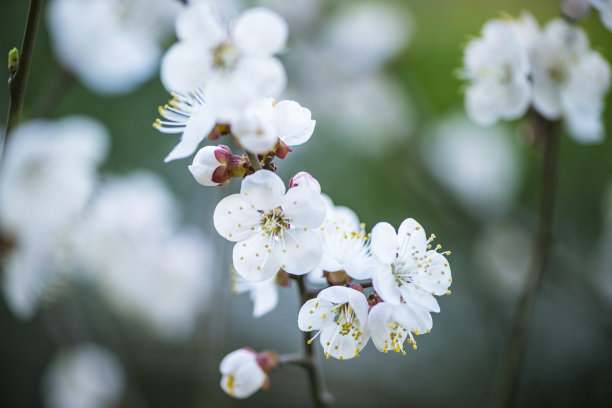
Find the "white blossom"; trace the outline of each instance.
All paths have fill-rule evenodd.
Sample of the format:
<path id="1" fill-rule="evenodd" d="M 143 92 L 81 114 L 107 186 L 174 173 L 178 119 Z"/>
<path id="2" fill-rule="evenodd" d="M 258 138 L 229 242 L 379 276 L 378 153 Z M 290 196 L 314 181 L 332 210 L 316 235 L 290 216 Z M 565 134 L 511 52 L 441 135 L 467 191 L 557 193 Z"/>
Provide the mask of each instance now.
<path id="1" fill-rule="evenodd" d="M 242 399 L 250 396 L 263 387 L 264 387 L 267 381 L 267 376 L 257 362 L 255 352 L 251 350 L 242 348 L 234 351 L 224 357 L 220 364 L 220 371 L 222 375 L 220 386 L 227 394 L 233 397 Z"/>
<path id="2" fill-rule="evenodd" d="M 533 103 L 536 110 L 546 118 L 552 120 L 565 118 L 571 135 L 577 140 L 587 143 L 600 141 L 603 137 L 603 127 L 599 118 L 603 110 L 603 98 L 609 87 L 610 81 L 610 69 L 608 64 L 599 53 L 590 50 L 586 34 L 579 28 L 560 19 L 550 22 L 545 28 L 532 59 L 532 75 L 534 87 L 534 96 Z"/>
<path id="3" fill-rule="evenodd" d="M 144 173 L 137 173 L 125 178 L 109 180 L 100 190 L 74 236 L 74 246 L 78 249 L 79 263 L 85 273 L 84 277 L 96 287 L 115 310 L 120 314 L 140 320 L 161 335 L 171 340 L 182 340 L 192 333 L 197 317 L 206 305 L 212 288 L 210 272 L 215 268 L 211 243 L 200 233 L 192 229 L 180 229 L 177 224 L 178 207 L 167 189 L 157 177 Z"/>
<path id="4" fill-rule="evenodd" d="M 253 317 L 258 318 L 268 313 L 274 309 L 278 303 L 278 294 L 277 275 L 275 275 L 270 278 L 262 281 L 256 282 L 249 281 L 239 276 L 233 277 L 232 288 L 237 294 L 240 294 L 248 292 L 249 296 L 253 303 Z"/>
<path id="5" fill-rule="evenodd" d="M 214 213 L 214 225 L 221 236 L 236 243 L 233 252 L 233 263 L 237 273 L 249 281 L 262 281 L 274 276 L 281 268 L 291 274 L 301 275 L 309 272 L 317 266 L 321 259 L 322 245 L 320 236 L 315 231 L 324 221 L 326 210 L 325 203 L 321 195 L 306 187 L 294 187 L 285 192 L 285 187 L 281 179 L 271 171 L 261 170 L 245 178 L 242 183 L 240 193 L 228 196 L 219 202 Z"/>
<path id="6" fill-rule="evenodd" d="M 71 117 L 56 121 L 36 120 L 22 124 L 13 131 L 7 145 L 0 175 L 0 235 L 10 243 L 3 264 L 4 269 L 3 290 L 9 307 L 19 317 L 28 318 L 33 315 L 42 297 L 53 285 L 61 274 L 67 271 L 71 251 L 67 244 L 68 233 L 79 216 L 94 186 L 96 169 L 106 153 L 108 136 L 105 129 L 95 121 L 82 117 Z"/>
<path id="7" fill-rule="evenodd" d="M 393 305 L 404 303 L 416 310 L 423 309 L 427 311 L 439 312 L 439 306 L 434 296 L 446 294 L 452 280 L 449 264 L 442 253 L 438 253 L 439 246 L 435 249 L 431 249 L 429 244 L 434 238 L 427 239 L 423 229 L 414 219 L 406 219 L 400 226 L 397 232 L 390 224 L 383 222 L 377 224 L 372 228 L 370 248 L 372 253 L 380 264 L 375 273 L 373 280 L 373 286 L 383 300 Z"/>
<path id="8" fill-rule="evenodd" d="M 369 255 L 368 236 L 365 232 L 365 225 L 360 223 L 355 213 L 347 207 L 339 206 L 334 206 L 330 199 L 328 206 L 327 216 L 323 225 L 320 230 L 323 241 L 323 256 L 319 268 L 326 272 L 344 272 L 354 279 L 366 279 L 371 277 L 372 270 L 375 266 Z"/>
<path id="9" fill-rule="evenodd" d="M 187 94 L 202 88 L 206 97 L 207 102 L 217 114 L 226 119 L 242 109 L 251 101 L 258 97 L 276 97 L 284 90 L 286 81 L 285 72 L 282 65 L 273 55 L 284 49 L 288 35 L 288 29 L 284 20 L 277 14 L 265 8 L 254 8 L 244 11 L 228 29 L 218 19 L 210 5 L 204 2 L 197 2 L 186 7 L 179 15 L 176 21 L 176 31 L 179 41 L 170 48 L 163 58 L 161 69 L 161 79 L 167 90 Z"/>
<path id="10" fill-rule="evenodd" d="M 595 8 L 599 11 L 601 20 L 604 25 L 608 30 L 612 31 L 612 0 L 590 0 L 590 2 L 594 8 Z"/>
<path id="11" fill-rule="evenodd" d="M 108 408 L 116 406 L 120 400 L 125 384 L 124 373 L 118 360 L 111 352 L 100 346 L 87 343 L 60 350 L 44 373 L 43 382 L 43 390 L 45 401 L 45 406 L 51 408 Z"/>
<path id="12" fill-rule="evenodd" d="M 368 304 L 363 292 L 342 286 L 332 286 L 321 291 L 315 299 L 310 299 L 301 307 L 298 317 L 298 325 L 301 331 L 317 330 L 317 334 L 312 339 L 320 335 L 320 342 L 323 347 L 326 358 L 332 357 L 340 360 L 358 357 L 358 353 L 368 342 L 370 335 L 367 329 Z"/>
<path id="13" fill-rule="evenodd" d="M 406 340 L 411 344 L 413 349 L 417 348 L 413 334 L 418 335 L 430 331 L 432 324 L 432 319 L 430 313 L 422 309 L 414 309 L 409 307 L 405 304 L 393 305 L 386 302 L 382 302 L 373 306 L 370 310 L 368 316 L 368 327 L 372 340 L 379 351 L 386 353 L 390 350 L 405 355 L 404 344 Z"/>
<path id="14" fill-rule="evenodd" d="M 80 78 L 89 89 L 104 94 L 116 94 L 130 91 L 153 75 L 157 68 L 161 52 L 160 42 L 169 34 L 174 16 L 181 6 L 174 0 L 54 0 L 49 3 L 48 20 L 53 48 L 61 64 Z"/>
<path id="15" fill-rule="evenodd" d="M 468 115 L 477 123 L 483 125 L 491 125 L 501 118 L 508 120 L 514 119 L 524 114 L 528 107 L 531 100 L 531 86 L 528 80 L 529 70 L 529 62 L 527 52 L 523 47 L 512 22 L 500 20 L 491 20 L 485 24 L 482 30 L 482 38 L 473 39 L 466 47 L 464 58 L 465 76 L 471 83 L 466 92 L 465 104 Z"/>
<path id="16" fill-rule="evenodd" d="M 254 102 L 247 107 L 245 111 L 234 120 L 230 121 L 232 132 L 237 138 L 241 145 L 248 151 L 255 153 L 264 153 L 274 147 L 278 140 L 282 141 L 286 146 L 293 146 L 302 144 L 309 140 L 314 130 L 316 122 L 311 119 L 311 112 L 294 101 L 286 100 L 275 102 L 270 98 L 264 98 Z"/>

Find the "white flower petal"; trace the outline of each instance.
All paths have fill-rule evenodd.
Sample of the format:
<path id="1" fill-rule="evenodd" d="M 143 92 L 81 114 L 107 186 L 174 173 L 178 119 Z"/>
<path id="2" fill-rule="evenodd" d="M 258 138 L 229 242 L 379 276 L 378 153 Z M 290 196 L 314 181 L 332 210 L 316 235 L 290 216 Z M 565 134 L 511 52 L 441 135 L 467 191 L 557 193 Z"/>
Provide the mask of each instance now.
<path id="1" fill-rule="evenodd" d="M 232 352 L 225 356 L 221 362 L 219 367 L 221 374 L 229 374 L 235 372 L 243 365 L 253 363 L 255 362 L 255 354 L 251 351 L 244 349 L 239 349 Z"/>
<path id="2" fill-rule="evenodd" d="M 321 260 L 322 254 L 322 242 L 320 236 L 316 233 L 312 231 L 306 231 L 302 229 L 298 229 L 294 231 L 290 230 L 286 231 L 283 236 L 284 242 L 283 248 L 281 254 L 282 266 L 285 271 L 291 274 L 298 275 L 302 275 L 310 272 L 318 266 Z"/>
<path id="3" fill-rule="evenodd" d="M 285 186 L 279 176 L 268 170 L 260 170 L 251 175 L 247 176 L 242 183 L 240 192 L 250 203 L 254 205 L 256 210 L 260 210 L 267 211 L 277 207 L 280 204 L 281 198 L 285 192 Z"/>
<path id="4" fill-rule="evenodd" d="M 214 115 L 208 110 L 201 110 L 189 118 L 186 126 L 180 141 L 166 157 L 164 162 L 167 162 L 189 156 L 196 150 L 200 142 L 208 135 L 215 125 L 216 119 Z"/>
<path id="5" fill-rule="evenodd" d="M 405 302 L 413 308 L 418 310 L 423 308 L 429 311 L 437 313 L 441 310 L 436 299 L 432 294 L 427 292 L 423 290 L 418 289 L 412 285 L 402 285 L 399 289 Z"/>
<path id="6" fill-rule="evenodd" d="M 244 52 L 248 54 L 259 55 L 271 55 L 279 52 L 285 47 L 288 36 L 288 28 L 287 24 L 281 16 L 274 12 L 265 8 L 258 7 L 245 10 L 239 17 L 234 26 L 232 31 L 235 44 Z"/>
<path id="7" fill-rule="evenodd" d="M 320 330 L 323 325 L 333 323 L 335 314 L 329 310 L 334 306 L 331 302 L 318 299 L 310 299 L 301 307 L 298 316 L 298 326 L 300 330 L 305 331 Z"/>
<path id="8" fill-rule="evenodd" d="M 263 316 L 274 309 L 278 302 L 278 288 L 275 282 L 277 276 L 274 276 L 266 281 L 253 283 L 255 286 L 251 292 L 251 298 L 254 302 L 253 311 L 253 315 L 255 318 Z"/>
<path id="9" fill-rule="evenodd" d="M 373 286 L 375 290 L 383 300 L 392 304 L 399 304 L 401 301 L 401 294 L 394 276 L 390 265 L 382 265 L 376 269 L 373 278 Z"/>
<path id="10" fill-rule="evenodd" d="M 385 341 L 388 342 L 387 335 L 387 324 L 392 312 L 392 307 L 388 302 L 383 302 L 377 304 L 371 308 L 368 317 L 367 326 L 375 346 L 379 351 L 383 352 L 386 344 Z M 387 344 L 387 348 L 391 346 Z"/>
<path id="11" fill-rule="evenodd" d="M 370 248 L 373 255 L 382 263 L 389 264 L 393 262 L 397 254 L 398 238 L 394 227 L 388 223 L 384 222 L 379 222 L 372 228 Z"/>
<path id="12" fill-rule="evenodd" d="M 432 261 L 426 271 L 426 273 L 414 274 L 412 283 L 424 291 L 440 296 L 446 293 L 451 283 L 451 272 L 449 264 L 445 257 L 435 251 L 431 250 L 427 251 L 427 255 Z"/>
<path id="13" fill-rule="evenodd" d="M 162 83 L 168 92 L 176 92 L 187 93 L 195 91 L 198 87 L 206 83 L 210 79 L 212 62 L 210 53 L 198 42 L 180 42 L 173 45 L 165 54 L 162 59 L 160 71 L 160 75 Z"/>
<path id="14" fill-rule="evenodd" d="M 282 64 L 276 58 L 268 57 L 251 57 L 241 59 L 233 74 L 238 85 L 243 88 L 240 91 L 252 100 L 259 97 L 278 97 L 285 89 L 287 80 L 285 70 Z"/>
<path id="15" fill-rule="evenodd" d="M 415 253 L 425 254 L 427 245 L 427 238 L 424 230 L 418 222 L 413 219 L 405 219 L 400 226 L 398 230 L 398 238 L 400 246 L 399 256 L 400 260 L 405 260 L 412 259 Z"/>
<path id="16" fill-rule="evenodd" d="M 285 195 L 281 199 L 280 204 L 286 217 L 288 217 L 291 225 L 295 225 L 299 227 L 318 228 L 323 224 L 327 211 L 327 207 L 322 196 L 307 186 L 298 186 L 289 189 Z"/>
<path id="17" fill-rule="evenodd" d="M 253 208 L 248 200 L 242 194 L 233 194 L 222 199 L 215 208 L 213 219 L 214 225 L 218 233 L 224 238 L 235 242 L 245 240 L 252 237 L 259 232 L 261 215 L 257 210 Z"/>
<path id="18" fill-rule="evenodd" d="M 265 234 L 258 234 L 248 239 L 235 244 L 233 252 L 233 261 L 234 267 L 240 276 L 248 280 L 256 282 L 268 279 L 275 275 L 281 269 L 281 263 L 279 257 L 279 244 Z"/>
<path id="19" fill-rule="evenodd" d="M 276 115 L 277 134 L 282 141 L 289 146 L 299 145 L 304 143 L 309 140 L 314 130 L 316 122 L 311 119 L 311 111 L 301 106 L 296 101 L 285 100 L 277 103 L 274 108 Z"/>
<path id="20" fill-rule="evenodd" d="M 227 35 L 227 31 L 219 22 L 214 13 L 211 5 L 205 2 L 191 4 L 180 13 L 176 21 L 176 31 L 177 37 L 181 40 L 194 40 L 199 42 L 202 47 L 212 48 L 223 41 Z"/>

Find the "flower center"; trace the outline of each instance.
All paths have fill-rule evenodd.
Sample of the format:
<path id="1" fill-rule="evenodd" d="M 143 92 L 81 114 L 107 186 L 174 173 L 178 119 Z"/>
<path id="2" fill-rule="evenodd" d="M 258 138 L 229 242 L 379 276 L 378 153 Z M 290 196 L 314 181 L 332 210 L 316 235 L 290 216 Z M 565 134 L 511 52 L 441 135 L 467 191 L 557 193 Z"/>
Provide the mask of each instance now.
<path id="1" fill-rule="evenodd" d="M 277 208 L 262 214 L 261 221 L 261 226 L 263 231 L 267 234 L 271 235 L 275 237 L 281 237 L 283 231 L 289 229 L 290 226 L 281 209 L 277 207 Z"/>
<path id="2" fill-rule="evenodd" d="M 213 66 L 216 68 L 230 71 L 234 69 L 239 61 L 241 56 L 240 51 L 232 44 L 228 42 L 223 42 L 216 47 L 213 51 Z"/>
<path id="3" fill-rule="evenodd" d="M 227 378 L 227 383 L 226 383 L 228 390 L 229 395 L 234 395 L 235 391 L 235 377 L 232 375 L 228 375 Z"/>

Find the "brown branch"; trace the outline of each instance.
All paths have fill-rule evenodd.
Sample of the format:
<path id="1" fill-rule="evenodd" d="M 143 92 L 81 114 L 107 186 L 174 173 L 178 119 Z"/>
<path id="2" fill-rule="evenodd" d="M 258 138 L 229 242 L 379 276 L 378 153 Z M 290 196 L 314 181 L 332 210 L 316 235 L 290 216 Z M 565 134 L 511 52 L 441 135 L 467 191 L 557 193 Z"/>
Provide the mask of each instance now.
<path id="1" fill-rule="evenodd" d="M 9 105 L 5 137 L 5 141 L 10 132 L 19 121 L 23 105 L 26 90 L 29 71 L 31 63 L 42 6 L 43 0 L 31 0 L 27 18 L 25 30 L 18 62 L 18 66 L 15 72 L 11 73 L 8 81 L 9 95 Z"/>
<path id="2" fill-rule="evenodd" d="M 313 354 L 313 347 L 309 344 L 310 336 L 309 332 L 303 332 L 304 353 L 299 361 L 295 363 L 306 369 L 313 399 L 313 406 L 316 408 L 322 408 L 327 407 L 330 399 L 329 394 L 324 389 L 324 385 L 321 376 L 316 367 Z M 309 293 L 307 290 L 304 280 L 304 275 L 296 277 L 298 278 L 296 279 L 302 305 L 304 303 L 309 299 Z"/>
<path id="3" fill-rule="evenodd" d="M 496 407 L 510 407 L 514 405 L 523 362 L 528 328 L 543 275 L 547 267 L 553 238 L 552 230 L 553 222 L 555 193 L 557 181 L 557 170 L 559 139 L 559 122 L 550 121 L 534 112 L 533 121 L 535 137 L 542 152 L 542 196 L 539 228 L 536 251 L 532 262 L 531 269 L 519 300 L 512 325 L 510 340 L 505 356 L 502 368 L 500 385 L 498 390 Z"/>

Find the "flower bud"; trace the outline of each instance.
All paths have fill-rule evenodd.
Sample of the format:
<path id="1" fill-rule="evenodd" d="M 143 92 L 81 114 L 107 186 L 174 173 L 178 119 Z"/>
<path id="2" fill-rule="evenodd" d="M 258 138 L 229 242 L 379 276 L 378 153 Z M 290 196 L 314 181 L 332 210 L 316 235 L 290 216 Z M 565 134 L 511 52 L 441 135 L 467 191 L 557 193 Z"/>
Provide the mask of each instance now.
<path id="1" fill-rule="evenodd" d="M 573 20 L 577 20 L 585 16 L 589 9 L 589 0 L 563 0 L 561 6 L 563 14 L 567 17 Z"/>
<path id="2" fill-rule="evenodd" d="M 343 270 L 333 272 L 329 272 L 325 271 L 324 276 L 330 286 L 350 284 L 354 280 Z"/>
<path id="3" fill-rule="evenodd" d="M 243 164 L 244 158 L 232 154 L 230 148 L 224 145 L 206 146 L 198 151 L 189 169 L 197 182 L 205 186 L 222 186 L 227 184 L 232 177 L 243 177 L 248 171 Z"/>
<path id="4" fill-rule="evenodd" d="M 229 395 L 236 398 L 246 398 L 250 396 L 260 389 L 266 387 L 267 389 L 268 381 L 267 375 L 258 363 L 257 358 L 258 355 L 252 349 L 242 348 L 229 353 L 220 363 L 220 370 L 222 377 L 220 385 L 223 390 Z"/>
<path id="5" fill-rule="evenodd" d="M 289 188 L 300 186 L 305 186 L 318 193 L 321 193 L 321 188 L 319 182 L 307 172 L 299 172 L 289 180 Z"/>
<path id="6" fill-rule="evenodd" d="M 276 352 L 269 351 L 264 351 L 256 354 L 256 362 L 265 373 L 269 373 L 273 371 L 277 368 L 279 358 Z"/>

